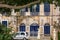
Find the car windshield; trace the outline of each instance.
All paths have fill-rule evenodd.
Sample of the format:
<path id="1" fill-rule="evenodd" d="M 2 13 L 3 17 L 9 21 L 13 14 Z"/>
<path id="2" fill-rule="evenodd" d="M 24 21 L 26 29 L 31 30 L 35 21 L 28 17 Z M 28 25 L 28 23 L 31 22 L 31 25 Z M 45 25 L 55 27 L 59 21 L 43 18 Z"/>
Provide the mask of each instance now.
<path id="1" fill-rule="evenodd" d="M 20 33 L 16 33 L 16 35 L 20 35 Z"/>
<path id="2" fill-rule="evenodd" d="M 25 33 L 21 33 L 21 35 L 25 35 Z"/>

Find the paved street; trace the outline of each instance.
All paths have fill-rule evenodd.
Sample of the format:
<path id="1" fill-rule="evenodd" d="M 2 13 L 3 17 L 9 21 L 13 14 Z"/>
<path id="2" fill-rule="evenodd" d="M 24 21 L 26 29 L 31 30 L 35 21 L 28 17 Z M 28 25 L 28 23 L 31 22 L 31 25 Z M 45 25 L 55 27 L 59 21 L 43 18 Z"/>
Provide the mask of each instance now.
<path id="1" fill-rule="evenodd" d="M 37 37 L 32 37 L 27 40 L 38 40 Z M 23 40 L 22 38 L 21 40 Z"/>
<path id="2" fill-rule="evenodd" d="M 36 38 L 38 37 L 30 37 L 29 40 L 50 40 L 50 36 L 43 36 L 39 39 Z"/>

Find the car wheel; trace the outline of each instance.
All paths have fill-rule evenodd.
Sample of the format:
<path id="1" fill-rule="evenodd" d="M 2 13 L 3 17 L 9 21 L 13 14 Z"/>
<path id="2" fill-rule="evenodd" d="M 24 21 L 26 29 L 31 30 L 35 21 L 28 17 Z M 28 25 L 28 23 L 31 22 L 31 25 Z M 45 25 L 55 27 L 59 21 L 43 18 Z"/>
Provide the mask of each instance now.
<path id="1" fill-rule="evenodd" d="M 26 38 L 23 38 L 23 40 L 26 40 Z"/>

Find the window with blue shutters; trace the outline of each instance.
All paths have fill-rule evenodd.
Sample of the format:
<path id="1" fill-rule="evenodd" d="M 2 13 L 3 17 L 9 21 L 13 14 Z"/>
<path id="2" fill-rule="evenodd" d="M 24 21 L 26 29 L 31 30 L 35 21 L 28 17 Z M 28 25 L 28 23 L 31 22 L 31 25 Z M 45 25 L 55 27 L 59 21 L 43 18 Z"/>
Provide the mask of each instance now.
<path id="1" fill-rule="evenodd" d="M 28 7 L 26 7 L 25 10 L 25 12 L 28 12 Z"/>
<path id="2" fill-rule="evenodd" d="M 21 16 L 25 16 L 25 13 L 28 12 L 28 7 L 27 7 L 20 9 L 20 14 Z"/>
<path id="3" fill-rule="evenodd" d="M 32 16 L 36 16 L 39 15 L 40 7 L 40 6 L 41 5 L 37 4 L 30 7 L 30 12 Z"/>
<path id="4" fill-rule="evenodd" d="M 2 24 L 7 27 L 7 21 L 2 21 Z"/>
<path id="5" fill-rule="evenodd" d="M 44 12 L 46 16 L 49 16 L 50 12 L 50 4 L 46 2 L 45 4 L 44 2 Z"/>
<path id="6" fill-rule="evenodd" d="M 49 24 L 45 24 L 44 27 L 44 34 L 50 34 L 50 25 Z"/>
<path id="7" fill-rule="evenodd" d="M 33 12 L 33 6 L 30 7 L 30 12 Z"/>
<path id="8" fill-rule="evenodd" d="M 38 35 L 38 31 L 39 25 L 36 23 L 34 23 L 30 25 L 30 36 L 37 36 Z"/>
<path id="9" fill-rule="evenodd" d="M 40 5 L 38 3 L 36 7 L 36 12 L 39 12 L 40 10 Z"/>
<path id="10" fill-rule="evenodd" d="M 26 30 L 25 25 L 23 22 L 20 26 L 20 31 L 25 31 Z"/>

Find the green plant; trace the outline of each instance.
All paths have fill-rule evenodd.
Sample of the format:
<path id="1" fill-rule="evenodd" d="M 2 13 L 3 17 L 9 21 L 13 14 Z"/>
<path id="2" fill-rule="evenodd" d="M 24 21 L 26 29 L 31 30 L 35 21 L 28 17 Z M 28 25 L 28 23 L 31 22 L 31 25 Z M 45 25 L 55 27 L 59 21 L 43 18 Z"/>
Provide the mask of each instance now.
<path id="1" fill-rule="evenodd" d="M 0 23 L 0 40 L 11 40 L 12 34 L 9 33 L 12 31 L 11 28 L 8 28 Z"/>
<path id="2" fill-rule="evenodd" d="M 60 32 L 58 32 L 58 40 L 60 40 Z"/>

